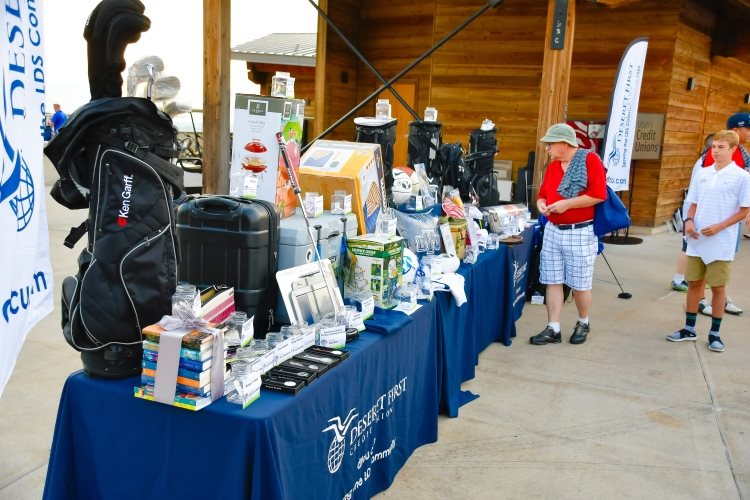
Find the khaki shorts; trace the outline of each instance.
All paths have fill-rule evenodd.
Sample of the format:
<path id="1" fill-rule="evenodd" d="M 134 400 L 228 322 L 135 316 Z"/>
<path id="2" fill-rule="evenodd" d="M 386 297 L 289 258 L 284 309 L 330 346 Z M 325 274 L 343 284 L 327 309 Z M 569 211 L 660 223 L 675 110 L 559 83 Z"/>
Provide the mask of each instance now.
<path id="1" fill-rule="evenodd" d="M 701 281 L 705 279 L 710 287 L 716 287 L 725 286 L 729 283 L 730 269 L 730 261 L 715 261 L 707 265 L 703 261 L 700 257 L 688 256 L 685 278 L 688 281 Z"/>

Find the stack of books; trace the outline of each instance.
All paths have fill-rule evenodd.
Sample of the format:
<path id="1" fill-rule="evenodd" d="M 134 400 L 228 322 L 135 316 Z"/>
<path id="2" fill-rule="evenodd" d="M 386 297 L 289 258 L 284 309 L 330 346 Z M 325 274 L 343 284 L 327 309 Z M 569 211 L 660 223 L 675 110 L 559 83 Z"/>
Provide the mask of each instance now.
<path id="1" fill-rule="evenodd" d="M 213 343 L 214 335 L 194 330 L 183 337 L 180 353 L 175 395 L 173 405 L 190 410 L 199 410 L 211 403 L 211 394 L 210 390 Z M 163 329 L 156 325 L 151 325 L 143 330 L 144 337 L 141 385 L 134 387 L 134 397 L 150 400 L 154 400 L 153 393 L 156 375 L 157 363 L 159 355 L 159 340 Z M 223 358 L 217 362 L 224 363 Z"/>

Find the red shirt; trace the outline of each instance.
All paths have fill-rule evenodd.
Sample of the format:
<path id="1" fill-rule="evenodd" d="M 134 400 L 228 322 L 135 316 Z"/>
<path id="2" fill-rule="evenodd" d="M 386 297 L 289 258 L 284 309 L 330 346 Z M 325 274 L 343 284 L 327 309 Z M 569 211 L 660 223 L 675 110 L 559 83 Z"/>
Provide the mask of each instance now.
<path id="1" fill-rule="evenodd" d="M 588 187 L 578 195 L 585 195 L 602 200 L 606 199 L 606 177 L 604 167 L 599 157 L 595 154 L 588 154 L 586 160 Z M 560 161 L 556 160 L 549 165 L 546 171 L 537 198 L 546 199 L 547 206 L 564 198 L 557 191 L 564 174 Z M 549 219 L 553 224 L 570 224 L 592 220 L 594 216 L 594 205 L 583 208 L 572 208 L 561 214 L 556 213 L 550 214 Z"/>
<path id="2" fill-rule="evenodd" d="M 732 155 L 732 159 L 737 166 L 744 168 L 744 160 L 739 146 Z M 712 151 L 709 147 L 704 160 L 703 167 L 707 167 L 713 165 L 715 162 L 712 156 Z"/>

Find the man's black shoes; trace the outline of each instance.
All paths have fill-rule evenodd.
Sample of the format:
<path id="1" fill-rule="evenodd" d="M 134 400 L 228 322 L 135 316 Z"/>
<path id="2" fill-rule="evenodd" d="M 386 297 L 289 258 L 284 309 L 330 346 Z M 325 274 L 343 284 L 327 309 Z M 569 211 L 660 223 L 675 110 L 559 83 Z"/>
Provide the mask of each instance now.
<path id="1" fill-rule="evenodd" d="M 590 331 L 590 324 L 584 324 L 578 321 L 575 327 L 572 335 L 569 341 L 573 344 L 581 344 L 585 342 L 588 334 Z"/>
<path id="2" fill-rule="evenodd" d="M 530 343 L 536 345 L 544 345 L 550 343 L 561 343 L 561 336 L 560 332 L 555 333 L 551 326 L 547 326 L 543 331 L 538 334 L 534 336 L 530 337 Z"/>

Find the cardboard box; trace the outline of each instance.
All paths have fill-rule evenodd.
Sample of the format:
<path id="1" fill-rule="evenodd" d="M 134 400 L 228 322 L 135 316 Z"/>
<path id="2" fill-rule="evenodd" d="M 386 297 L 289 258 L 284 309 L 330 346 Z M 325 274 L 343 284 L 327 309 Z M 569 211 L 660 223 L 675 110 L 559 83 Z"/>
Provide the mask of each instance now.
<path id="1" fill-rule="evenodd" d="M 347 243 L 347 251 L 350 263 L 349 272 L 345 282 L 345 297 L 357 292 L 366 292 L 371 293 L 376 305 L 383 308 L 391 308 L 396 306 L 395 289 L 401 285 L 402 273 L 403 237 L 388 237 L 381 234 L 369 234 L 350 239 Z"/>
<path id="2" fill-rule="evenodd" d="M 289 182 L 288 172 L 279 153 L 279 148 L 275 133 L 282 132 L 291 164 L 296 171 L 299 167 L 304 115 L 304 100 L 298 100 L 254 95 L 236 94 L 230 177 L 230 194 L 265 200 L 275 203 L 281 218 L 293 215 L 298 202 Z"/>
<path id="3" fill-rule="evenodd" d="M 331 196 L 337 190 L 343 190 L 353 195 L 352 208 L 357 217 L 360 234 L 372 233 L 376 230 L 377 219 L 382 209 L 386 206 L 382 156 L 379 145 L 375 144 L 338 141 L 318 140 L 303 154 L 300 165 L 300 184 L 303 192 L 316 192 L 324 195 L 324 206 L 326 210 L 331 210 Z"/>

